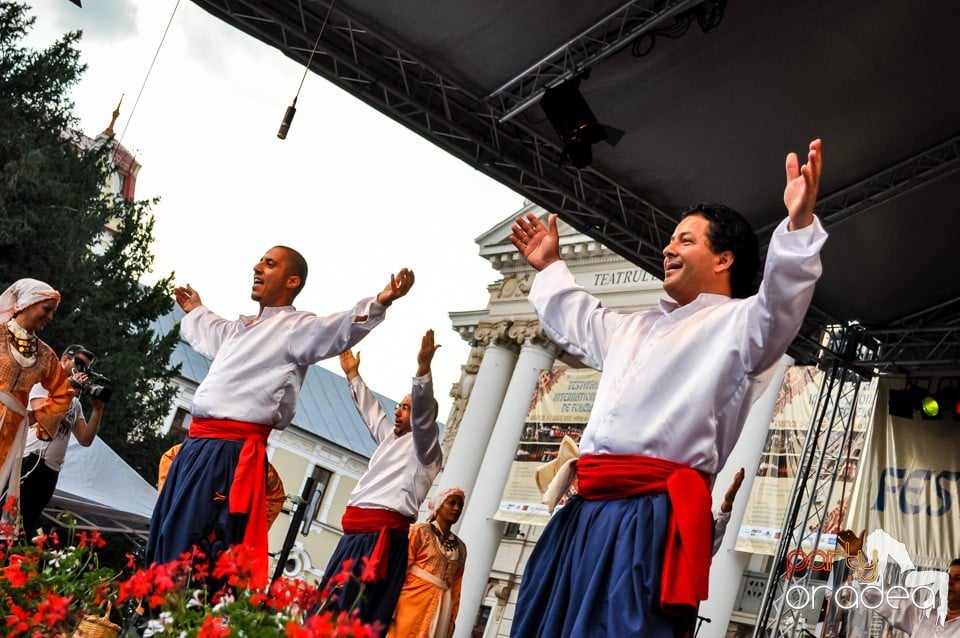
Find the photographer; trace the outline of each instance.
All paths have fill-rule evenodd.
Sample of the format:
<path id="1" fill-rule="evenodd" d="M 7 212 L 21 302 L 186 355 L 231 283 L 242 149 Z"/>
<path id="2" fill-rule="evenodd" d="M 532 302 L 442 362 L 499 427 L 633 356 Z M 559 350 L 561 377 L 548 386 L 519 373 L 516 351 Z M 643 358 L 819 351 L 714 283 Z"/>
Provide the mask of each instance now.
<path id="1" fill-rule="evenodd" d="M 21 492 L 21 513 L 23 520 L 23 529 L 28 535 L 34 533 L 41 514 L 54 492 L 63 463 L 71 431 L 82 446 L 87 447 L 91 445 L 98 431 L 106 400 L 109 399 L 109 388 L 99 384 L 104 378 L 89 370 L 96 357 L 92 352 L 80 345 L 71 345 L 63 353 L 60 362 L 77 394 L 74 398 L 56 433 L 52 438 L 44 431 L 34 428 L 29 429 L 22 465 Z M 38 383 L 30 392 L 31 405 L 42 403 L 48 392 Z M 93 407 L 90 420 L 86 420 L 79 397 L 85 393 L 91 394 Z"/>

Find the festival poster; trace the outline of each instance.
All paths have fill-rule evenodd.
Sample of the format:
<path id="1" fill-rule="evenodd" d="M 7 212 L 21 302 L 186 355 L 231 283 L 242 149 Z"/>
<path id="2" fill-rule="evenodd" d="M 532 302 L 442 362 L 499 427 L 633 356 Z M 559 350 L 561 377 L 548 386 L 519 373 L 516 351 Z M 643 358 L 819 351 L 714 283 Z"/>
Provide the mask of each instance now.
<path id="1" fill-rule="evenodd" d="M 737 539 L 736 550 L 769 555 L 775 555 L 786 511 L 794 486 L 825 373 L 816 367 L 792 366 L 787 370 L 775 404 L 773 416 Z M 851 437 L 845 442 L 837 436 L 817 445 L 838 446 L 844 445 L 844 449 L 831 450 L 831 456 L 843 459 L 838 467 L 823 467 L 822 472 L 840 472 L 831 497 L 828 512 L 821 531 L 820 547 L 830 549 L 836 545 L 836 534 L 849 511 L 858 464 L 864 445 L 875 401 L 875 382 L 861 384 Z M 841 409 L 849 410 L 851 406 L 841 405 Z"/>
<path id="2" fill-rule="evenodd" d="M 536 484 L 535 475 L 538 468 L 557 457 L 562 441 L 566 435 L 578 443 L 593 405 L 600 376 L 599 372 L 588 368 L 578 369 L 559 366 L 541 372 L 533 395 L 523 431 L 495 519 L 509 522 L 544 525 L 551 517 L 546 505 L 541 502 L 541 494 Z"/>
<path id="3" fill-rule="evenodd" d="M 867 535 L 895 540 L 895 545 L 902 543 L 913 564 L 946 569 L 951 559 L 958 557 L 960 542 L 960 437 L 957 430 L 960 424 L 949 416 L 939 420 L 923 420 L 918 412 L 912 419 L 890 416 L 887 409 L 889 384 L 883 381 L 879 390 L 872 437 L 865 453 L 848 526 L 858 533 L 865 530 Z M 895 554 L 893 550 L 879 546 L 880 555 Z"/>

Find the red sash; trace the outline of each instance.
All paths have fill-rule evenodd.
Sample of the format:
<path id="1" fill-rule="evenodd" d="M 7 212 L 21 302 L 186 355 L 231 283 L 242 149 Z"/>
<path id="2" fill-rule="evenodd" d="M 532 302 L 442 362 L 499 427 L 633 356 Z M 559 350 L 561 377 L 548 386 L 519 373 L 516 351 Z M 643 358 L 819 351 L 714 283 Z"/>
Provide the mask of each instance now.
<path id="1" fill-rule="evenodd" d="M 231 440 L 242 440 L 243 444 L 228 497 L 229 513 L 234 514 L 247 514 L 247 521 L 242 542 L 254 549 L 253 583 L 256 588 L 266 585 L 268 572 L 268 543 L 266 507 L 266 454 L 265 445 L 272 430 L 270 426 L 224 419 L 193 417 L 189 429 L 189 437 L 196 438 Z"/>
<path id="2" fill-rule="evenodd" d="M 391 510 L 347 506 L 340 522 L 345 533 L 350 534 L 357 534 L 379 532 L 377 542 L 367 564 L 375 571 L 378 582 L 384 580 L 387 574 L 387 559 L 390 547 L 390 536 L 388 532 L 398 530 L 408 532 L 411 522 L 410 518 Z"/>
<path id="3" fill-rule="evenodd" d="M 713 520 L 708 476 L 683 465 L 662 459 L 640 456 L 609 454 L 583 456 L 577 461 L 578 495 L 589 500 L 610 500 L 651 493 L 667 493 L 671 503 L 672 512 L 670 517 L 662 570 L 660 603 L 662 611 L 677 616 L 694 617 L 701 601 L 707 598 L 712 549 Z"/>

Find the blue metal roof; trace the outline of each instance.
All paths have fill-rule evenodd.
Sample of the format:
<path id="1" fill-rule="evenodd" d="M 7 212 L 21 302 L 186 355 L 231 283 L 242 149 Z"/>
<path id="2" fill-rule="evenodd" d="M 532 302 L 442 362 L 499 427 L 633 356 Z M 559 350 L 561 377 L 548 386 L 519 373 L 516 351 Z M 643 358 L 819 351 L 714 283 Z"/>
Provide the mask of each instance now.
<path id="1" fill-rule="evenodd" d="M 376 445 L 355 406 L 345 377 L 315 365 L 310 365 L 298 401 L 297 409 L 293 424 L 327 441 L 367 458 L 375 451 Z M 210 360 L 195 351 L 182 337 L 173 352 L 170 361 L 172 365 L 180 364 L 182 377 L 198 384 L 204 379 L 210 368 Z M 157 319 L 154 326 L 158 333 L 167 334 L 186 314 L 176 305 L 173 311 Z M 392 412 L 398 402 L 379 393 L 373 392 L 388 415 Z"/>

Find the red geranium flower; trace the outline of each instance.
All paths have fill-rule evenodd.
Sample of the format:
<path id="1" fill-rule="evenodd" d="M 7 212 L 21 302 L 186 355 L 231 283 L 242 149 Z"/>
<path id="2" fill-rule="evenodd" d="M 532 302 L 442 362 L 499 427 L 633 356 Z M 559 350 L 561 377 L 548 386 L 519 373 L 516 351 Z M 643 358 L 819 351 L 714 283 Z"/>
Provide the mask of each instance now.
<path id="1" fill-rule="evenodd" d="M 223 623 L 222 619 L 207 616 L 204 621 L 197 635 L 197 638 L 224 638 L 230 635 L 230 630 Z"/>
<path id="2" fill-rule="evenodd" d="M 29 576 L 29 571 L 24 571 L 21 567 L 24 561 L 21 555 L 14 554 L 10 556 L 10 560 L 9 565 L 0 570 L 0 577 L 7 581 L 15 588 L 20 588 L 25 586 Z"/>

